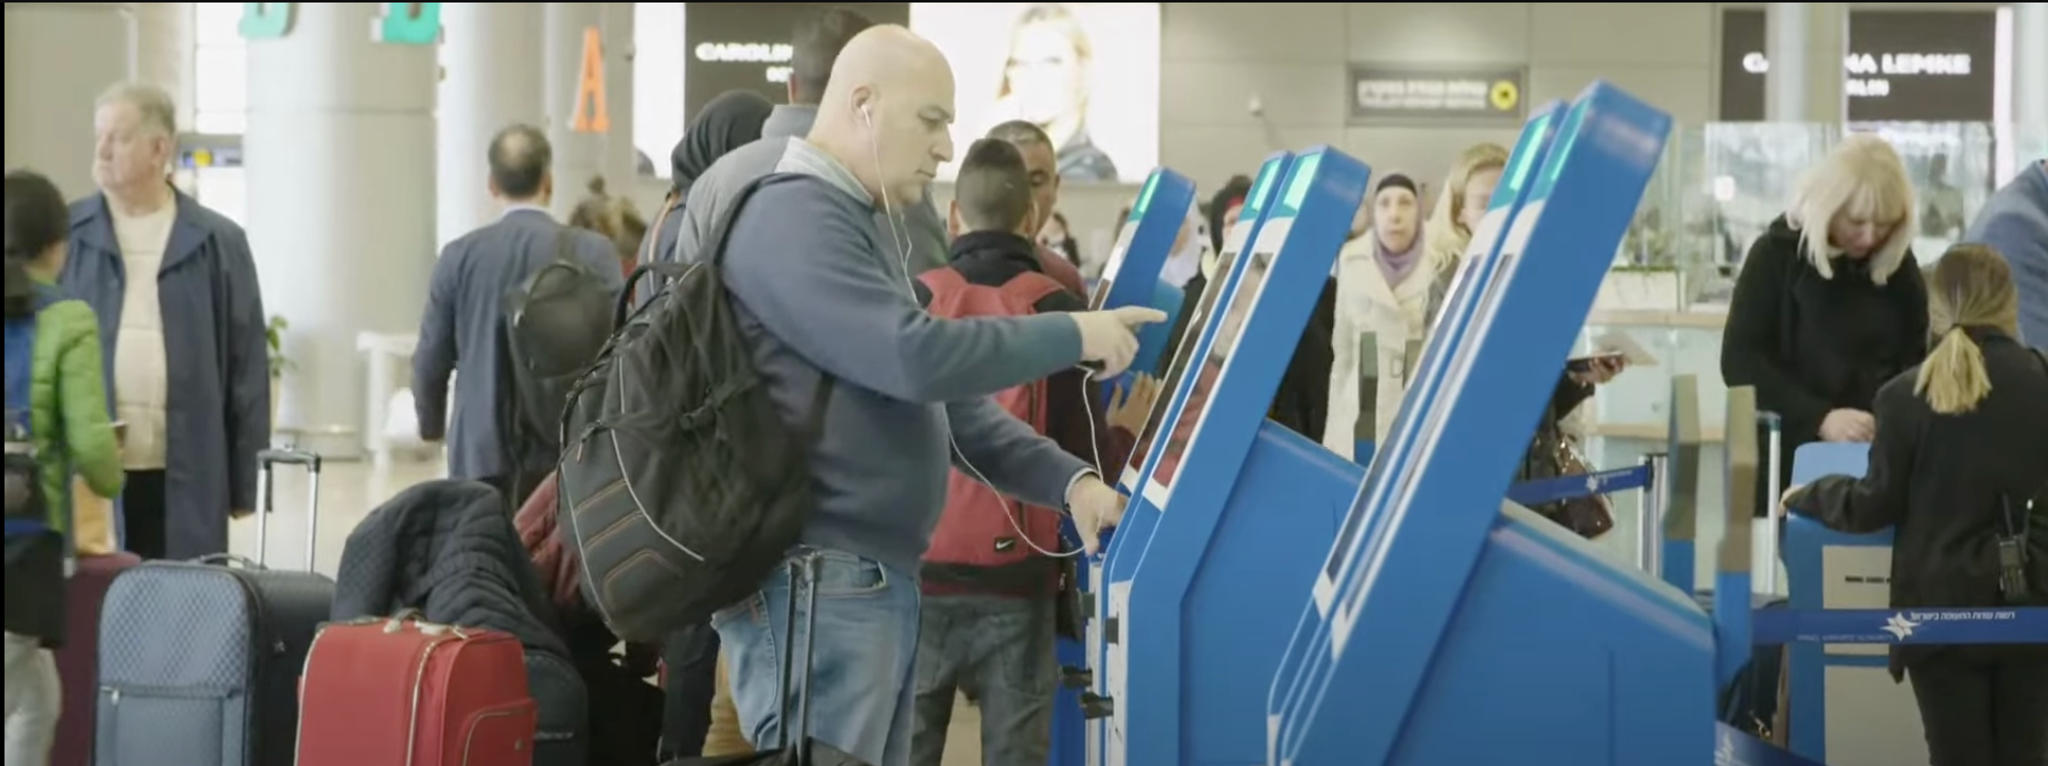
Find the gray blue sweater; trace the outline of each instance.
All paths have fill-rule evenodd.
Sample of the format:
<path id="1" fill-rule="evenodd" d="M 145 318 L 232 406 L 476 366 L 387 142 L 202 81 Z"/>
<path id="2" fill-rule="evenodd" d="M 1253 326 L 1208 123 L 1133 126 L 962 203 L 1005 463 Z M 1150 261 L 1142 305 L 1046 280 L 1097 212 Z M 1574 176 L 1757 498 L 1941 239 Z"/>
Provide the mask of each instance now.
<path id="1" fill-rule="evenodd" d="M 1964 241 L 1984 243 L 1993 246 L 2009 261 L 2019 300 L 2021 336 L 2024 343 L 2048 349 L 2048 160 L 2033 163 L 1991 197 L 1964 236 Z"/>
<path id="2" fill-rule="evenodd" d="M 736 213 L 728 237 L 723 269 L 742 331 L 786 424 L 804 423 L 822 373 L 837 378 L 820 437 L 811 454 L 811 477 L 819 502 L 803 534 L 803 542 L 871 557 L 905 574 L 915 573 L 944 505 L 950 441 L 996 488 L 1034 504 L 1063 508 L 1067 489 L 1088 467 L 989 400 L 988 395 L 1072 367 L 1080 357 L 1079 330 L 1066 315 L 950 320 L 931 317 L 918 305 L 899 255 L 890 254 L 875 225 L 875 207 L 849 171 L 829 156 L 799 139 L 763 139 L 726 155 L 693 186 L 688 200 L 678 250 L 685 261 L 703 260 L 699 245 L 713 222 L 726 215 L 747 183 L 770 175 Z"/>

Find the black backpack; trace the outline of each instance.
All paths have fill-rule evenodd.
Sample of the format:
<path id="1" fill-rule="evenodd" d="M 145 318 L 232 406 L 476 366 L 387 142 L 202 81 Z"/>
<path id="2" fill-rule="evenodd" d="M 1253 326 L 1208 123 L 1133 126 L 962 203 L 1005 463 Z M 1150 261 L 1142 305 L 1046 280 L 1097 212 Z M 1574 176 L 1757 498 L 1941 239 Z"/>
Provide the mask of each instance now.
<path id="1" fill-rule="evenodd" d="M 530 463 L 520 457 L 533 454 L 556 455 L 561 445 L 560 428 L 566 398 L 579 377 L 590 367 L 614 330 L 614 295 L 602 279 L 574 257 L 574 228 L 564 226 L 557 233 L 555 257 L 505 294 L 503 334 L 507 372 L 502 385 L 507 386 L 502 434 L 514 467 Z M 525 498 L 507 498 L 515 506 Z"/>
<path id="2" fill-rule="evenodd" d="M 619 327 L 570 392 L 562 422 L 563 448 L 558 466 L 560 528 L 573 539 L 580 560 L 584 595 L 620 639 L 630 642 L 655 642 L 674 630 L 697 623 L 751 593 L 796 542 L 814 504 L 806 454 L 820 428 L 834 380 L 827 375 L 818 384 L 805 430 L 800 432 L 783 424 L 739 328 L 719 267 L 732 214 L 716 222 L 697 263 L 664 262 L 641 265 L 628 279 L 618 302 Z M 653 273 L 664 283 L 648 285 L 652 295 L 628 315 L 636 283 Z"/>

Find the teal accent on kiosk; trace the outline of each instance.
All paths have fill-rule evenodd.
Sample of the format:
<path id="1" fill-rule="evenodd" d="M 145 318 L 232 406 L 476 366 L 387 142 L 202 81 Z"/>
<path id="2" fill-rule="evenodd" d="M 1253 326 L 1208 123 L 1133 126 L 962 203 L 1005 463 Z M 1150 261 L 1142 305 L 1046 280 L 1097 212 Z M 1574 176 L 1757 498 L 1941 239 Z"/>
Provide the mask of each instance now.
<path id="1" fill-rule="evenodd" d="M 1166 168 L 1157 168 L 1147 179 L 1090 295 L 1090 308 L 1107 309 L 1128 306 L 1149 306 L 1167 312 L 1167 321 L 1144 326 L 1138 330 L 1139 349 L 1129 369 L 1139 371 L 1154 370 L 1168 339 L 1179 304 L 1179 290 L 1174 285 L 1163 288 L 1158 278 L 1194 203 L 1195 187 L 1189 179 Z"/>
<path id="2" fill-rule="evenodd" d="M 1256 761 L 1264 750 L 1259 701 L 1284 644 L 1291 595 L 1313 576 L 1315 561 L 1298 555 L 1303 547 L 1328 547 L 1362 476 L 1362 468 L 1264 416 L 1367 188 L 1370 170 L 1337 150 L 1321 148 L 1297 157 L 1243 262 L 1239 278 L 1217 305 L 1224 307 L 1204 329 L 1204 353 L 1191 359 L 1183 406 L 1163 422 L 1138 505 L 1158 516 L 1149 538 L 1127 536 L 1140 558 L 1128 582 L 1112 580 L 1107 596 L 1123 632 L 1103 663 L 1114 708 L 1105 743 L 1109 764 L 1238 764 Z"/>
<path id="3" fill-rule="evenodd" d="M 1238 257 L 1248 244 L 1256 241 L 1267 214 L 1277 201 L 1285 173 L 1293 159 L 1292 153 L 1280 152 L 1265 160 L 1238 218 L 1228 231 L 1216 268 L 1217 277 L 1209 280 L 1193 311 L 1161 387 L 1128 462 L 1120 471 L 1118 488 L 1133 498 L 1116 533 L 1110 537 L 1103 555 L 1090 562 L 1089 581 L 1095 588 L 1095 608 L 1087 629 L 1086 655 L 1091 668 L 1087 709 L 1091 712 L 1087 738 L 1088 764 L 1099 764 L 1110 701 L 1106 675 L 1102 670 L 1105 657 L 1105 633 L 1120 633 L 1117 623 L 1109 621 L 1108 599 L 1101 597 L 1109 581 L 1128 581 L 1158 518 L 1158 510 L 1143 506 L 1138 489 L 1152 468 L 1150 455 L 1155 434 L 1186 399 L 1185 371 L 1191 360 L 1207 353 L 1214 306 L 1237 283 L 1246 259 Z"/>
<path id="4" fill-rule="evenodd" d="M 1339 565 L 1326 601 L 1312 594 L 1305 624 L 1308 650 L 1282 668 L 1279 719 L 1269 719 L 1269 761 L 1282 764 L 1395 763 L 1707 763 L 1714 750 L 1714 632 L 1702 610 L 1685 594 L 1639 572 L 1606 561 L 1588 544 L 1544 518 L 1501 500 L 1554 378 L 1530 371 L 1561 368 L 1666 142 L 1671 117 L 1611 86 L 1597 81 L 1576 99 L 1534 175 L 1525 140 L 1511 173 L 1533 182 L 1494 253 L 1461 279 L 1448 325 L 1433 336 L 1424 369 L 1387 445 L 1376 456 L 1331 557 Z"/>

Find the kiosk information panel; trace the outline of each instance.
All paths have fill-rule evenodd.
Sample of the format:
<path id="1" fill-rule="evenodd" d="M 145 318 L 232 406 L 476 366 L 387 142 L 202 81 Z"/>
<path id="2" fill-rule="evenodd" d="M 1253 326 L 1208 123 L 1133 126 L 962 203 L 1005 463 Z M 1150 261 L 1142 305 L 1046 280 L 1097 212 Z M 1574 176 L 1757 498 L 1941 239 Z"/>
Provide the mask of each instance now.
<path id="1" fill-rule="evenodd" d="M 1445 318 L 1470 311 L 1461 307 L 1474 294 L 1471 285 L 1483 278 L 1474 276 L 1492 254 L 1513 212 L 1519 208 L 1528 187 L 1527 179 L 1550 146 L 1557 114 L 1562 111 L 1562 102 L 1552 102 L 1538 108 L 1521 133 L 1509 158 L 1510 168 L 1521 168 L 1520 172 L 1507 174 L 1497 188 L 1464 256 L 1464 266 L 1446 299 Z M 1348 513 L 1324 564 L 1316 576 L 1310 606 L 1305 609 L 1283 655 L 1268 694 L 1267 717 L 1269 749 L 1281 740 L 1280 726 L 1288 711 L 1300 700 L 1296 684 L 1306 667 L 1327 658 L 1313 647 L 1326 640 L 1328 606 L 1334 592 L 1339 567 L 1348 548 L 1344 541 L 1357 539 L 1366 516 L 1360 513 Z M 1439 320 L 1439 328 L 1431 334 L 1416 383 L 1429 380 L 1427 370 L 1437 360 L 1448 356 L 1444 349 L 1456 340 L 1448 329 L 1452 322 Z M 1419 408 L 1415 402 L 1432 388 L 1411 383 L 1392 429 L 1397 433 Z M 1384 467 L 1368 469 L 1359 492 L 1368 492 L 1386 473 Z M 1379 445 L 1368 465 L 1377 465 L 1390 460 L 1384 445 Z M 1276 762 L 1277 754 L 1268 750 L 1268 762 Z"/>
<path id="2" fill-rule="evenodd" d="M 1263 751 L 1257 692 L 1268 683 L 1282 643 L 1289 598 L 1314 572 L 1297 554 L 1301 547 L 1328 543 L 1362 473 L 1356 465 L 1263 418 L 1364 193 L 1369 172 L 1364 165 L 1332 149 L 1304 153 L 1290 170 L 1280 198 L 1255 239 L 1241 277 L 1226 299 L 1191 378 L 1185 404 L 1160 430 L 1167 435 L 1145 493 L 1145 504 L 1161 510 L 1149 542 L 1133 538 L 1145 546 L 1128 586 L 1113 583 L 1110 598 L 1125 633 L 1110 650 L 1111 690 L 1117 703 L 1112 728 L 1133 746 L 1120 761 L 1113 740 L 1108 762 L 1159 764 L 1240 763 L 1257 760 Z"/>
<path id="3" fill-rule="evenodd" d="M 1397 459 L 1380 487 L 1369 481 L 1352 514 L 1369 514 L 1344 558 L 1329 615 L 1328 660 L 1306 684 L 1291 742 L 1282 742 L 1282 763 L 1470 763 L 1503 761 L 1669 763 L 1697 758 L 1712 748 L 1713 648 L 1711 628 L 1696 605 L 1645 576 L 1605 562 L 1584 543 L 1545 519 L 1501 501 L 1537 413 L 1548 394 L 1668 137 L 1671 117 L 1610 86 L 1595 82 L 1573 105 L 1495 257 L 1497 273 L 1479 291 L 1467 326 L 1449 328 L 1458 342 L 1422 382 L 1440 388 L 1413 415 L 1422 420 L 1397 432 L 1382 457 Z"/>
<path id="4" fill-rule="evenodd" d="M 1096 310 L 1134 306 L 1161 307 L 1158 294 L 1160 273 L 1194 205 L 1195 187 L 1189 179 L 1171 170 L 1158 167 L 1147 180 L 1131 210 L 1090 297 L 1089 306 Z M 1150 325 L 1137 331 L 1140 347 L 1130 369 L 1154 370 L 1174 319 L 1170 312 L 1167 321 Z"/>

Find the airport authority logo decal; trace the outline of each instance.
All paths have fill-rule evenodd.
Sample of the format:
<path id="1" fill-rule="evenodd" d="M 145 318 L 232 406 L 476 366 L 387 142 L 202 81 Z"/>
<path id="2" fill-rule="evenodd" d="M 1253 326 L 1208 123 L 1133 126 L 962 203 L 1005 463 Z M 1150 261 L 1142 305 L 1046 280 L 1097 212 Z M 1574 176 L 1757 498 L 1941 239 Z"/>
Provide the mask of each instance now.
<path id="1" fill-rule="evenodd" d="M 1498 80 L 1490 87 L 1489 100 L 1492 106 L 1501 111 L 1512 111 L 1519 101 L 1519 90 L 1515 83 L 1509 80 Z"/>
<path id="2" fill-rule="evenodd" d="M 1888 618 L 1883 630 L 1891 634 L 1898 640 L 1902 641 L 1911 637 L 1915 629 L 1923 623 L 1913 621 L 1904 617 L 1903 613 L 1895 613 L 1892 617 Z"/>

